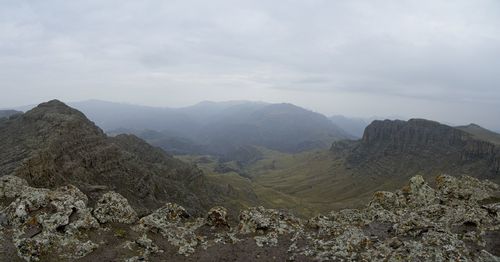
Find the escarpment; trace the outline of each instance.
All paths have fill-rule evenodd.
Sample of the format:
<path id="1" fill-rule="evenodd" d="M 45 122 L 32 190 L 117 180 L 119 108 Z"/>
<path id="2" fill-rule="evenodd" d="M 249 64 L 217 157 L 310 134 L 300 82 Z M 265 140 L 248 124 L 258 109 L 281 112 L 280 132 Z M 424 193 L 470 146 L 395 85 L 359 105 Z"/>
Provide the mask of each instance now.
<path id="1" fill-rule="evenodd" d="M 358 141 L 346 142 L 335 142 L 330 151 L 345 156 L 347 164 L 350 168 L 360 170 L 360 172 L 372 172 L 385 175 L 407 173 L 413 175 L 419 172 L 436 174 L 440 172 L 445 172 L 457 174 L 466 174 L 474 176 L 494 178 L 499 176 L 500 147 L 488 141 L 478 139 L 472 135 L 459 129 L 432 121 L 421 119 L 412 119 L 408 121 L 392 120 L 375 121 L 366 128 L 362 139 Z"/>

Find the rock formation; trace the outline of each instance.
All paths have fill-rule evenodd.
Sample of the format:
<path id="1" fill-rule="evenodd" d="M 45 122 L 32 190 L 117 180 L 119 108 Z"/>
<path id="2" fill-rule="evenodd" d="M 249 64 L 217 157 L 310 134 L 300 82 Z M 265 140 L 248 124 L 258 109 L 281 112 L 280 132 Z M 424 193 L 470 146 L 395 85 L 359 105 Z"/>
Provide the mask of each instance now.
<path id="1" fill-rule="evenodd" d="M 361 140 L 348 142 L 342 141 L 333 144 L 331 151 L 346 158 L 348 166 L 362 173 L 379 175 L 402 174 L 414 175 L 419 173 L 436 174 L 443 172 L 455 174 L 467 174 L 472 176 L 492 178 L 496 180 L 500 175 L 500 147 L 488 141 L 478 139 L 471 134 L 459 129 L 432 121 L 421 119 L 412 119 L 408 121 L 394 120 L 374 121 L 367 127 Z"/>
<path id="2" fill-rule="evenodd" d="M 29 185 L 38 187 L 55 188 L 63 185 L 72 184 L 76 186 L 89 197 L 89 201 L 96 202 L 106 191 L 114 191 L 126 197 L 139 214 L 147 213 L 159 207 L 167 200 L 184 205 L 190 212 L 202 214 L 210 207 L 208 203 L 216 202 L 218 195 L 211 187 L 217 187 L 206 182 L 203 173 L 195 167 L 174 158 L 160 149 L 151 146 L 142 140 L 132 135 L 119 135 L 115 137 L 108 137 L 80 112 L 56 100 L 41 104 L 16 118 L 0 121 L 0 176 L 15 175 L 26 179 Z"/>
<path id="3" fill-rule="evenodd" d="M 421 176 L 412 177 L 407 186 L 395 192 L 377 192 L 365 208 L 336 211 L 306 220 L 298 218 L 283 210 L 276 210 L 257 207 L 241 210 L 238 222 L 228 220 L 227 211 L 221 207 L 212 208 L 204 217 L 191 217 L 185 208 L 173 203 L 165 203 L 161 208 L 137 220 L 134 210 L 123 196 L 115 192 L 107 192 L 94 204 L 90 203 L 87 196 L 75 187 L 70 185 L 49 189 L 29 187 L 27 181 L 19 177 L 7 175 L 0 178 L 0 260 L 21 261 L 216 261 L 224 260 L 239 261 L 261 260 L 298 261 L 500 261 L 500 187 L 496 184 L 466 176 L 458 178 L 442 174 L 435 179 L 436 188 L 431 188 Z"/>

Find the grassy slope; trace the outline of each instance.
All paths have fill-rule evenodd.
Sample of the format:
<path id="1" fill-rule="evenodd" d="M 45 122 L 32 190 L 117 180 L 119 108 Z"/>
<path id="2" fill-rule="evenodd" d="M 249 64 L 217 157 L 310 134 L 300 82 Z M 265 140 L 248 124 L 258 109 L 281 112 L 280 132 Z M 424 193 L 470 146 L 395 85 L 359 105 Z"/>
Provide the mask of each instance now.
<path id="1" fill-rule="evenodd" d="M 242 176 L 235 172 L 230 172 L 222 174 L 214 171 L 216 164 L 216 160 L 207 156 L 202 156 L 208 158 L 212 161 L 205 163 L 199 163 L 200 156 L 179 156 L 177 157 L 185 161 L 197 163 L 198 167 L 204 171 L 209 180 L 220 185 L 224 185 L 231 188 L 233 193 L 230 199 L 227 199 L 227 206 L 230 207 L 246 208 L 246 207 L 262 205 L 269 208 L 282 208 L 293 209 L 297 206 L 298 200 L 292 196 L 290 196 L 276 190 L 257 184 L 250 179 Z"/>
<path id="2" fill-rule="evenodd" d="M 370 176 L 360 176 L 345 168 L 342 159 L 334 157 L 331 152 L 324 150 L 291 155 L 279 155 L 268 154 L 266 158 L 250 167 L 250 173 L 255 174 L 254 183 L 283 193 L 299 199 L 299 204 L 294 208 L 303 215 L 310 215 L 327 212 L 331 210 L 345 208 L 356 208 L 366 204 L 371 198 L 374 191 L 380 190 L 395 189 L 401 186 L 406 180 L 387 180 Z M 270 168 L 274 162 L 274 168 Z"/>
<path id="3" fill-rule="evenodd" d="M 198 163 L 199 167 L 203 169 L 211 180 L 221 184 L 228 184 L 238 192 L 233 199 L 227 199 L 231 204 L 242 207 L 260 205 L 272 208 L 284 208 L 294 210 L 298 215 L 309 216 L 343 208 L 356 208 L 366 204 L 371 198 L 374 191 L 381 190 L 393 190 L 401 187 L 407 181 L 404 177 L 399 180 L 391 179 L 390 180 L 374 176 L 362 176 L 354 174 L 345 168 L 341 159 L 336 157 L 326 150 L 307 152 L 296 154 L 286 154 L 261 148 L 264 154 L 263 159 L 245 168 L 244 172 L 251 175 L 250 179 L 241 176 L 233 172 L 218 174 L 213 171 L 216 164 L 214 159 L 208 163 Z M 184 160 L 196 162 L 197 157 L 189 157 L 183 156 Z"/>

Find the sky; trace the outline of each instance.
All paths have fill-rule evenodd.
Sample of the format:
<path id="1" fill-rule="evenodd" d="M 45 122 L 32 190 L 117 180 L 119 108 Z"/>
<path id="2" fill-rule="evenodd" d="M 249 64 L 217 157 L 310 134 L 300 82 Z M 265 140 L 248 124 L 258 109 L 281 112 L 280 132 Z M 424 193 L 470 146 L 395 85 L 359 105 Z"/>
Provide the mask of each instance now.
<path id="1" fill-rule="evenodd" d="M 425 118 L 456 124 L 476 123 L 500 131 L 500 0 L 419 0 L 409 1 L 365 0 L 326 1 L 314 0 L 247 0 L 167 0 L 96 0 L 78 1 L 56 0 L 0 0 L 0 108 L 37 103 L 55 98 L 65 101 L 95 99 L 155 106 L 182 107 L 202 101 L 251 100 L 271 102 L 290 102 L 327 115 L 339 114 L 361 117 L 398 115 Z"/>

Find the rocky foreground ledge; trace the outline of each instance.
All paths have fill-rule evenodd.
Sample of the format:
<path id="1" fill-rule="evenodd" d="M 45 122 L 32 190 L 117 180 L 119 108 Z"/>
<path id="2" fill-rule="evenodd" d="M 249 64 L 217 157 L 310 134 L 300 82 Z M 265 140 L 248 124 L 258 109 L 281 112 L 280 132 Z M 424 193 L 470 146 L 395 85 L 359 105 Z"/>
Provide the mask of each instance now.
<path id="1" fill-rule="evenodd" d="M 87 196 L 76 187 L 69 185 L 53 190 L 29 187 L 26 181 L 13 175 L 0 177 L 0 261 L 256 261 L 466 261 L 500 261 L 500 212 L 499 185 L 465 176 L 460 178 L 443 175 L 436 178 L 436 189 L 431 188 L 421 176 L 412 177 L 407 186 L 395 192 L 377 192 L 365 209 L 349 209 L 318 216 L 308 220 L 300 219 L 286 212 L 258 207 L 240 211 L 239 221 L 228 221 L 227 211 L 221 207 L 212 208 L 204 218 L 192 218 L 182 207 L 169 202 L 148 216 L 139 218 L 124 197 L 114 192 L 105 193 L 91 208 Z"/>

